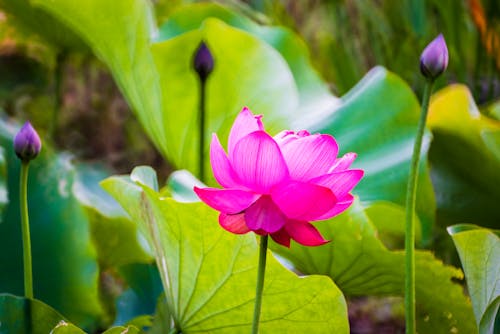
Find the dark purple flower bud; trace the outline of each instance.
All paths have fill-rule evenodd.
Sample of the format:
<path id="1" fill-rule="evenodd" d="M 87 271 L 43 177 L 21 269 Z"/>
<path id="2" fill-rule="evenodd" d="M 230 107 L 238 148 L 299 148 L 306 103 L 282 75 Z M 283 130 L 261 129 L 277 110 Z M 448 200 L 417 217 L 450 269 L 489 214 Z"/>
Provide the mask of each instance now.
<path id="1" fill-rule="evenodd" d="M 420 68 L 423 75 L 427 78 L 433 80 L 443 73 L 446 69 L 448 64 L 448 51 L 446 43 L 444 38 L 442 34 L 440 34 L 425 48 L 421 55 L 420 60 Z"/>
<path id="2" fill-rule="evenodd" d="M 193 64 L 195 70 L 199 76 L 202 81 L 206 80 L 206 79 L 212 71 L 214 66 L 214 61 L 211 53 L 206 44 L 202 41 L 199 46 L 195 53 Z"/>
<path id="3" fill-rule="evenodd" d="M 25 162 L 29 161 L 35 158 L 39 153 L 41 149 L 42 144 L 39 136 L 36 131 L 29 122 L 26 122 L 19 131 L 16 135 L 14 139 L 14 148 L 15 152 L 19 159 Z"/>

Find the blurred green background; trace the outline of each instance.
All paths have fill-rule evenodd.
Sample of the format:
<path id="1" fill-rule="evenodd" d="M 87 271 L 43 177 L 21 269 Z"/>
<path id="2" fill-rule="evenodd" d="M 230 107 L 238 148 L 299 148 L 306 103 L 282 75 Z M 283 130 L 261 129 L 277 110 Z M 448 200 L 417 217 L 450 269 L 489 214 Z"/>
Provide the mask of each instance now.
<path id="1" fill-rule="evenodd" d="M 498 116 L 498 101 L 500 94 L 500 2 L 493 0 L 411 0 L 391 1 L 335 0 L 313 0 L 247 1 L 223 0 L 214 2 L 227 6 L 250 17 L 263 24 L 283 25 L 292 29 L 302 37 L 311 51 L 311 59 L 319 74 L 328 82 L 333 93 L 339 97 L 347 92 L 374 66 L 381 65 L 401 76 L 420 95 L 423 83 L 418 68 L 420 51 L 439 33 L 443 33 L 449 47 L 450 65 L 445 75 L 438 83 L 438 88 L 450 83 L 458 82 L 467 84 L 482 112 Z M 118 172 L 126 172 L 139 163 L 153 165 L 160 171 L 160 179 L 164 179 L 170 171 L 169 166 L 153 148 L 130 111 L 105 66 L 91 54 L 87 47 L 67 30 L 53 26 L 53 22 L 45 13 L 28 9 L 28 0 L 13 1 L 0 0 L 0 106 L 8 115 L 22 119 L 31 119 L 41 129 L 48 132 L 58 148 L 70 150 L 83 160 L 103 160 Z M 180 6 L 195 1 L 157 0 L 153 2 L 159 25 Z"/>

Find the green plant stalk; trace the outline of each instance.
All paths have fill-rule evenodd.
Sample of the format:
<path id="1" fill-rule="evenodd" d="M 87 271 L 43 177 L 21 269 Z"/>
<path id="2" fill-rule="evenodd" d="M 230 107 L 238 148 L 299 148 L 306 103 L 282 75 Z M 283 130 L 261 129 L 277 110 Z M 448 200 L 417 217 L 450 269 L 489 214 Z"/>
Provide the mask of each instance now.
<path id="1" fill-rule="evenodd" d="M 433 80 L 428 80 L 425 85 L 422 100 L 421 112 L 414 145 L 408 182 L 407 186 L 406 201 L 406 222 L 405 245 L 405 308 L 406 330 L 406 334 L 412 334 L 416 333 L 416 319 L 415 284 L 415 218 L 416 196 L 421 147 L 424 133 L 430 97 L 433 85 Z"/>
<path id="2" fill-rule="evenodd" d="M 32 263 L 30 234 L 28 210 L 27 195 L 27 186 L 29 161 L 22 161 L 20 179 L 20 208 L 22 232 L 23 248 L 24 276 L 24 285 L 25 297 L 32 299 L 33 297 Z"/>
<path id="3" fill-rule="evenodd" d="M 260 243 L 259 260 L 257 280 L 256 291 L 256 295 L 255 302 L 253 319 L 252 328 L 252 334 L 257 334 L 258 332 L 260 316 L 261 311 L 262 297 L 264 282 L 266 263 L 267 250 L 268 240 L 268 235 L 260 236 Z"/>
<path id="4" fill-rule="evenodd" d="M 200 78 L 200 93 L 199 116 L 199 170 L 199 178 L 202 182 L 206 183 L 205 176 L 205 153 L 204 148 L 205 148 L 206 116 L 206 108 L 205 104 L 206 96 L 206 80 Z"/>

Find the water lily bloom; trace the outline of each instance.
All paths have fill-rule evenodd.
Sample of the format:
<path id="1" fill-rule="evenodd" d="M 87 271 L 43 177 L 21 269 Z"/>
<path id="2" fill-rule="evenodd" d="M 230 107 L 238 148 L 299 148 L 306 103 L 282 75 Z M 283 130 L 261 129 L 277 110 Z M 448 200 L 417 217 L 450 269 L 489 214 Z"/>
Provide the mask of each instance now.
<path id="1" fill-rule="evenodd" d="M 327 242 L 310 222 L 330 218 L 346 210 L 354 200 L 350 192 L 363 176 L 363 170 L 348 169 L 356 157 L 355 153 L 349 153 L 337 159 L 338 147 L 333 137 L 325 134 L 311 134 L 304 130 L 298 132 L 290 131 L 282 131 L 273 138 L 265 131 L 261 116 L 254 116 L 248 108 L 244 108 L 237 117 L 230 132 L 228 142 L 228 155 L 223 149 L 216 134 L 213 134 L 210 150 L 211 163 L 215 178 L 224 189 L 194 187 L 195 192 L 203 202 L 220 212 L 219 223 L 227 231 L 237 234 L 242 234 L 252 231 L 260 235 L 270 235 L 276 242 L 289 247 L 291 238 L 302 245 L 311 246 L 321 245 Z"/>
<path id="2" fill-rule="evenodd" d="M 444 38 L 442 34 L 440 34 L 425 48 L 421 55 L 420 62 L 420 68 L 423 75 L 427 78 L 433 80 L 443 73 L 446 69 L 448 65 L 448 51 L 446 43 Z"/>
<path id="3" fill-rule="evenodd" d="M 39 136 L 35 129 L 32 126 L 30 122 L 26 122 L 21 128 L 14 138 L 14 150 L 19 159 L 23 161 L 29 161 L 35 158 L 39 153 L 41 149 L 41 141 Z"/>

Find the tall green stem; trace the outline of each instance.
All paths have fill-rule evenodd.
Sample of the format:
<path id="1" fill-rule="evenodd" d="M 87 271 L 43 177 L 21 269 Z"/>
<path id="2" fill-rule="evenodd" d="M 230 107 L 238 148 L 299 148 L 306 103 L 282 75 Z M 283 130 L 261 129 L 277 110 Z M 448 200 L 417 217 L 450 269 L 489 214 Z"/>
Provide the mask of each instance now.
<path id="1" fill-rule="evenodd" d="M 405 302 L 406 334 L 412 334 L 416 333 L 416 325 L 415 316 L 416 312 L 415 293 L 415 228 L 414 224 L 415 218 L 416 194 L 418 177 L 418 172 L 420 161 L 420 155 L 428 109 L 429 102 L 433 84 L 433 80 L 428 80 L 425 85 L 422 101 L 421 113 L 414 145 L 408 182 L 407 186 L 406 201 L 406 219 L 405 250 L 406 255 L 405 264 Z"/>
<path id="2" fill-rule="evenodd" d="M 33 297 L 32 265 L 31 251 L 31 247 L 29 223 L 28 211 L 27 194 L 28 169 L 29 165 L 29 161 L 23 161 L 21 165 L 20 186 L 20 205 L 21 221 L 22 231 L 23 249 L 24 271 L 24 283 L 25 297 L 32 299 Z"/>
<path id="3" fill-rule="evenodd" d="M 206 115 L 205 96 L 206 84 L 206 80 L 200 78 L 200 93 L 199 116 L 199 173 L 199 177 L 202 182 L 205 182 L 205 155 L 204 157 L 205 151 L 205 147 Z"/>
<path id="4" fill-rule="evenodd" d="M 257 334 L 258 332 L 262 300 L 262 296 L 264 284 L 265 271 L 268 240 L 268 236 L 266 235 L 260 237 L 260 245 L 259 260 L 257 281 L 256 290 L 256 296 L 255 300 L 254 313 L 252 327 L 252 334 Z"/>

